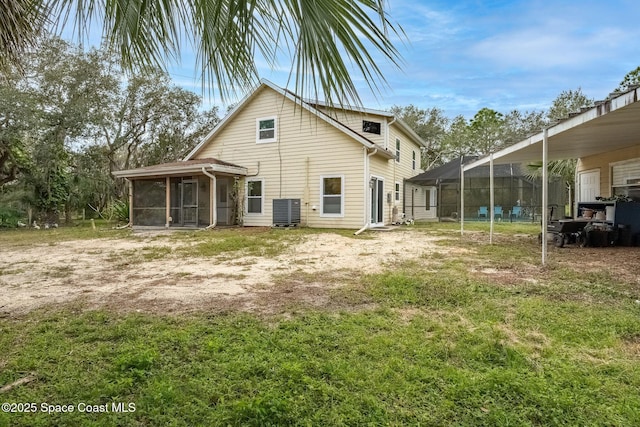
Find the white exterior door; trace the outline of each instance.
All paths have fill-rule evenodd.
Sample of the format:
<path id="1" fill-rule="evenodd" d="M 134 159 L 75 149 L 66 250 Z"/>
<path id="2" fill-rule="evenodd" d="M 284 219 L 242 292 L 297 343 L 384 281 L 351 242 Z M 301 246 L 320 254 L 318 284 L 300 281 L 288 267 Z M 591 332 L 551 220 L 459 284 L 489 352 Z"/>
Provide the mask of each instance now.
<path id="1" fill-rule="evenodd" d="M 426 187 L 426 195 L 425 200 L 426 206 L 425 206 L 427 213 L 427 218 L 432 219 L 437 218 L 437 187 Z"/>
<path id="2" fill-rule="evenodd" d="M 578 175 L 579 192 L 578 195 L 578 202 L 591 202 L 596 201 L 596 197 L 600 195 L 600 170 L 593 170 L 591 171 L 580 172 Z"/>
<path id="3" fill-rule="evenodd" d="M 371 226 L 379 226 L 384 225 L 384 182 L 381 178 L 373 177 L 371 180 Z"/>

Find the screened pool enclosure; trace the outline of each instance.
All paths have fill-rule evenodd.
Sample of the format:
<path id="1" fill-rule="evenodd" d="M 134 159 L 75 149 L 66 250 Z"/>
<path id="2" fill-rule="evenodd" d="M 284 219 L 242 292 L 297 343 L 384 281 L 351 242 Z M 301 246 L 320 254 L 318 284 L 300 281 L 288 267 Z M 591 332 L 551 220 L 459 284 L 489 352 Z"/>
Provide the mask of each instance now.
<path id="1" fill-rule="evenodd" d="M 426 192 L 430 197 L 405 197 L 409 202 L 405 209 L 406 215 L 416 219 L 426 219 L 425 212 L 435 212 L 434 218 L 442 220 L 458 220 L 461 216 L 461 165 L 475 159 L 475 157 L 460 158 L 407 180 L 404 191 Z M 539 221 L 542 207 L 541 191 L 542 187 L 541 180 L 529 177 L 521 164 L 494 165 L 494 219 L 506 221 Z M 464 220 L 490 220 L 490 174 L 488 166 L 481 166 L 466 172 L 464 178 Z M 553 208 L 553 217 L 564 218 L 569 198 L 569 190 L 561 178 L 552 178 L 549 183 L 549 206 Z M 418 200 L 423 203 L 410 203 L 411 200 Z"/>

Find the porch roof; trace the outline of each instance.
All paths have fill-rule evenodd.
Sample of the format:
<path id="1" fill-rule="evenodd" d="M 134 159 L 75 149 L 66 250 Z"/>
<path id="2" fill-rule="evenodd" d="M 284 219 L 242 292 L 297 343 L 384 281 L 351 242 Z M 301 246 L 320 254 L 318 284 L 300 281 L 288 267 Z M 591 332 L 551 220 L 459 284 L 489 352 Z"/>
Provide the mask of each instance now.
<path id="1" fill-rule="evenodd" d="M 232 175 L 247 176 L 247 168 L 213 158 L 204 158 L 202 159 L 186 160 L 149 166 L 140 168 L 117 171 L 112 172 L 114 176 L 125 178 L 138 178 L 157 177 L 177 175 L 182 175 L 192 173 L 202 173 L 203 168 L 210 173 L 218 173 Z"/>

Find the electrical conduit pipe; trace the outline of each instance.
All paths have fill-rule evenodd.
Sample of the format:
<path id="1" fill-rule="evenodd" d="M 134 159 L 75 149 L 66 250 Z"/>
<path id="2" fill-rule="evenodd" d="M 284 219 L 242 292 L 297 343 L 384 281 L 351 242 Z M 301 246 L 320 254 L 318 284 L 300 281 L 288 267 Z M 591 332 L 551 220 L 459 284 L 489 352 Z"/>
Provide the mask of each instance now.
<path id="1" fill-rule="evenodd" d="M 213 197 L 211 209 L 212 209 L 212 214 L 213 220 L 211 224 L 204 229 L 211 229 L 215 227 L 217 222 L 217 203 L 215 203 L 216 193 L 216 188 L 217 180 L 216 176 L 206 171 L 205 166 L 202 167 L 202 172 L 205 176 L 209 177 L 212 181 L 212 189 Z M 213 169 L 213 165 L 209 166 Z"/>
<path id="2" fill-rule="evenodd" d="M 365 153 L 365 194 L 370 194 L 370 191 L 367 190 L 368 187 L 368 183 L 370 179 L 369 174 L 369 159 L 379 151 L 376 147 L 371 153 Z M 354 235 L 358 235 L 370 227 L 370 215 L 368 210 L 370 205 L 368 197 L 364 197 L 366 201 L 364 211 L 365 209 L 365 225 L 359 230 L 354 233 Z"/>

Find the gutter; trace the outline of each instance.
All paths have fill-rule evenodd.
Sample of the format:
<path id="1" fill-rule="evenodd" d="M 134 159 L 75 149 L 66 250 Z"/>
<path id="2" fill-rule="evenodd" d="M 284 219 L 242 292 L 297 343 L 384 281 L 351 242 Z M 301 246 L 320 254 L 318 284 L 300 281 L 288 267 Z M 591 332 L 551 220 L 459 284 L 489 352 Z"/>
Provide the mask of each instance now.
<path id="1" fill-rule="evenodd" d="M 394 116 L 392 121 L 387 124 L 385 139 L 385 150 L 388 150 L 389 148 L 390 129 L 391 125 L 392 125 L 397 121 L 397 117 L 395 116 Z"/>
<path id="2" fill-rule="evenodd" d="M 370 228 L 371 224 L 369 210 L 370 202 L 369 198 L 370 198 L 369 184 L 370 180 L 369 173 L 369 158 L 373 156 L 378 152 L 378 148 L 374 148 L 372 152 L 368 153 L 366 148 L 365 151 L 364 179 L 365 195 L 365 204 L 364 208 L 365 218 L 365 223 L 363 227 L 359 230 L 354 233 L 354 235 L 358 235 L 367 229 Z M 366 196 L 369 195 L 369 197 Z"/>
<path id="3" fill-rule="evenodd" d="M 216 176 L 206 171 L 206 166 L 202 166 L 202 173 L 207 176 L 212 180 L 212 190 L 213 198 L 212 202 L 215 202 L 216 194 L 216 188 L 217 180 Z M 212 208 L 212 216 L 213 220 L 211 224 L 205 228 L 206 230 L 211 229 L 215 227 L 217 223 L 217 203 L 212 203 L 211 210 Z M 213 169 L 214 169 L 213 165 L 208 165 Z"/>

